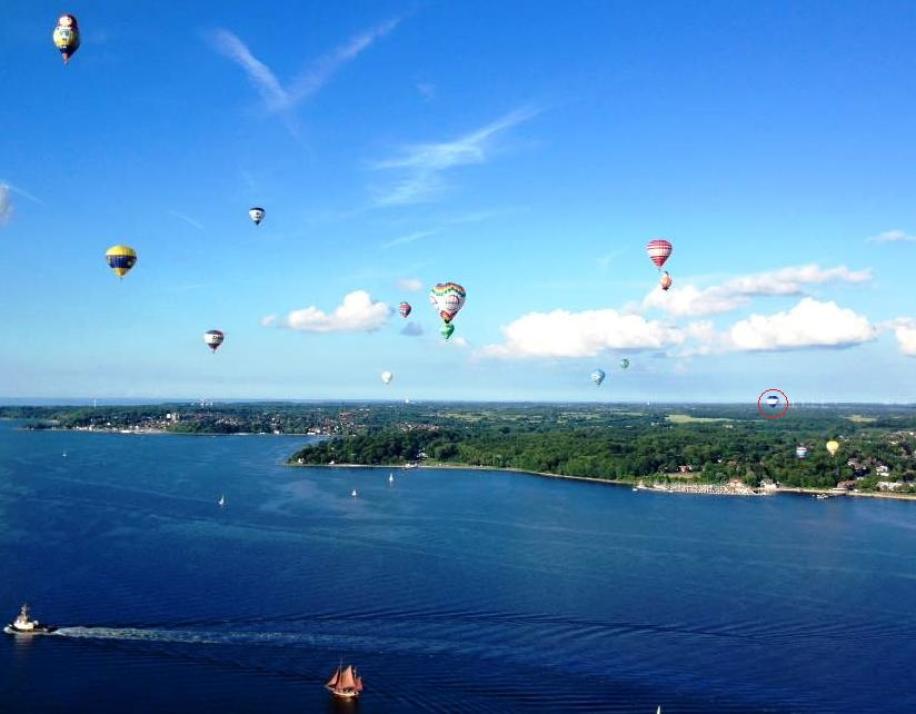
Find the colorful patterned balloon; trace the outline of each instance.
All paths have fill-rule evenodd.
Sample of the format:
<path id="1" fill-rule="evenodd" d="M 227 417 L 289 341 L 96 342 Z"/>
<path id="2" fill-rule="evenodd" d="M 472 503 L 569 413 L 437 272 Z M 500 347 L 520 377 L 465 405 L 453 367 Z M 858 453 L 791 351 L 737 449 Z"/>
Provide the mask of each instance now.
<path id="1" fill-rule="evenodd" d="M 408 302 L 404 301 L 399 304 L 399 314 L 404 318 L 408 317 L 412 311 L 412 306 Z"/>
<path id="2" fill-rule="evenodd" d="M 65 14 L 60 16 L 52 34 L 52 39 L 55 45 L 60 52 L 64 63 L 68 63 L 73 54 L 77 51 L 80 45 L 80 35 L 77 21 L 74 15 L 69 14 Z"/>
<path id="3" fill-rule="evenodd" d="M 436 308 L 441 318 L 447 324 L 451 322 L 462 308 L 465 302 L 466 296 L 466 292 L 463 286 L 453 282 L 436 284 L 430 291 L 430 301 Z"/>

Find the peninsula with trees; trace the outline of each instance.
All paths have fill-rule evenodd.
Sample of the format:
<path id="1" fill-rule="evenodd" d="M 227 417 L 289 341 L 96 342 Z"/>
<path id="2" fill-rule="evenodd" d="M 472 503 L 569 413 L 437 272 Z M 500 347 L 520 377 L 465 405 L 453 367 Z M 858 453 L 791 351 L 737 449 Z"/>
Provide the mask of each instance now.
<path id="1" fill-rule="evenodd" d="M 764 419 L 753 404 L 694 404 L 351 402 L 177 402 L 151 405 L 0 407 L 0 418 L 18 419 L 24 428 L 125 433 L 310 435 L 316 438 L 288 458 L 292 466 L 335 465 L 398 466 L 407 464 L 507 469 L 574 478 L 584 478 L 700 492 L 764 492 L 769 487 L 825 490 L 863 494 L 916 495 L 916 405 L 813 404 L 796 405 L 781 419 Z M 835 457 L 824 446 L 829 439 L 841 444 Z"/>

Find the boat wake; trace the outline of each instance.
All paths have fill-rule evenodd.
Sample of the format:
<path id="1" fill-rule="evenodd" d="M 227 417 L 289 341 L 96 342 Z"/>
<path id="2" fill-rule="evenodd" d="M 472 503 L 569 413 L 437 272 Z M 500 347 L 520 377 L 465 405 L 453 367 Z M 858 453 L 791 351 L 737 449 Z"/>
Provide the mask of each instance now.
<path id="1" fill-rule="evenodd" d="M 89 627 L 62 627 L 53 634 L 62 637 L 81 639 L 134 641 L 138 642 L 227 645 L 241 644 L 292 645 L 335 645 L 347 637 L 287 632 L 228 632 L 173 629 Z"/>

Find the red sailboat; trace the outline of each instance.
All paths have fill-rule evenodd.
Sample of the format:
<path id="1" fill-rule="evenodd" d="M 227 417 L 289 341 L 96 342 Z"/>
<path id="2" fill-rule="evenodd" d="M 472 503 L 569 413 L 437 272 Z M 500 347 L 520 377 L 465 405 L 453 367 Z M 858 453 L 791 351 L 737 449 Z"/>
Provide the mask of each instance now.
<path id="1" fill-rule="evenodd" d="M 363 690 L 363 682 L 355 667 L 351 665 L 343 668 L 342 661 L 337 669 L 325 685 L 326 689 L 336 696 L 349 699 L 357 697 Z"/>

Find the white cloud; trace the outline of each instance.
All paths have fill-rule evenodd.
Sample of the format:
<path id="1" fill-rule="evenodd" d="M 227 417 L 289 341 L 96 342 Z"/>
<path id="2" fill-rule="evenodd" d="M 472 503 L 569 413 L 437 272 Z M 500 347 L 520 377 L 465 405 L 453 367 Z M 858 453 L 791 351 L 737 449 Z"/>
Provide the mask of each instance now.
<path id="1" fill-rule="evenodd" d="M 410 321 L 400 330 L 400 334 L 407 336 L 414 337 L 423 335 L 423 330 L 422 326 L 418 322 Z"/>
<path id="2" fill-rule="evenodd" d="M 0 184 L 0 226 L 5 225 L 11 217 L 14 209 L 12 201 L 10 187 L 4 184 Z"/>
<path id="3" fill-rule="evenodd" d="M 668 293 L 657 287 L 643 301 L 643 308 L 657 308 L 675 316 L 701 316 L 724 313 L 746 305 L 753 296 L 786 296 L 803 294 L 806 286 L 831 282 L 861 283 L 872 279 L 871 270 L 852 271 L 845 266 L 822 268 L 815 263 L 803 266 L 792 266 L 776 270 L 735 278 L 720 285 L 702 289 L 692 285 L 675 286 Z"/>
<path id="4" fill-rule="evenodd" d="M 196 229 L 203 232 L 205 229 L 203 225 L 197 221 L 190 217 L 182 213 L 170 209 L 169 214 L 178 219 L 181 220 Z"/>
<path id="5" fill-rule="evenodd" d="M 898 321 L 894 329 L 896 338 L 901 351 L 905 355 L 916 357 L 916 320 L 905 319 Z"/>
<path id="6" fill-rule="evenodd" d="M 704 289 L 691 285 L 685 285 L 666 292 L 657 286 L 643 301 L 643 307 L 647 309 L 656 308 L 678 317 L 711 315 L 731 311 L 747 303 L 748 297 L 738 294 L 729 294 L 722 285 Z"/>
<path id="7" fill-rule="evenodd" d="M 280 83 L 269 66 L 257 59 L 246 45 L 233 33 L 228 30 L 220 28 L 211 33 L 211 42 L 215 49 L 241 67 L 264 101 L 266 106 L 270 110 L 285 108 L 290 103 L 290 96 Z"/>
<path id="8" fill-rule="evenodd" d="M 398 289 L 401 290 L 411 292 L 417 292 L 423 289 L 424 283 L 418 278 L 399 278 L 396 284 Z"/>
<path id="9" fill-rule="evenodd" d="M 286 317 L 281 318 L 271 315 L 262 319 L 262 325 L 283 327 L 299 331 L 323 333 L 338 332 L 370 332 L 381 328 L 388 320 L 391 310 L 385 303 L 373 300 L 368 292 L 360 289 L 347 294 L 340 305 L 329 314 L 314 306 L 291 311 Z"/>
<path id="10" fill-rule="evenodd" d="M 386 249 L 400 245 L 409 244 L 434 235 L 439 231 L 433 230 L 425 230 L 423 231 L 418 231 L 393 239 L 382 244 L 381 247 Z"/>
<path id="11" fill-rule="evenodd" d="M 485 346 L 480 353 L 484 356 L 503 358 L 562 358 L 591 357 L 609 349 L 659 349 L 683 343 L 685 334 L 678 328 L 667 326 L 657 321 L 649 321 L 638 315 L 623 314 L 611 308 L 576 312 L 557 310 L 547 313 L 528 313 L 502 328 L 505 340 L 502 344 Z"/>
<path id="12" fill-rule="evenodd" d="M 0 179 L 0 185 L 7 190 L 7 191 L 25 198 L 39 205 L 46 205 L 42 200 L 26 190 L 7 181 L 1 178 Z"/>
<path id="13" fill-rule="evenodd" d="M 357 58 L 360 54 L 397 27 L 401 19 L 396 18 L 377 25 L 354 36 L 328 54 L 320 58 L 295 81 L 290 90 L 290 98 L 293 103 L 297 103 L 314 94 L 324 86 L 339 69 L 349 62 Z"/>
<path id="14" fill-rule="evenodd" d="M 377 193 L 375 203 L 379 206 L 404 205 L 418 203 L 430 200 L 440 192 L 444 185 L 441 174 L 455 167 L 486 162 L 491 155 L 494 139 L 501 133 L 528 120 L 537 114 L 536 110 L 524 108 L 514 111 L 479 129 L 451 141 L 415 144 L 404 147 L 399 156 L 374 163 L 372 167 L 377 170 L 392 170 L 400 173 L 400 178 L 390 187 Z"/>
<path id="15" fill-rule="evenodd" d="M 871 237 L 868 241 L 873 242 L 881 243 L 890 242 L 912 242 L 916 241 L 916 236 L 910 235 L 904 231 L 899 229 L 892 229 Z"/>
<path id="16" fill-rule="evenodd" d="M 770 315 L 753 315 L 734 324 L 727 333 L 732 349 L 740 351 L 758 351 L 799 349 L 817 347 L 845 347 L 870 341 L 877 337 L 877 329 L 863 316 L 850 309 L 841 308 L 833 301 L 819 301 L 807 296 L 791 309 Z"/>
<path id="17" fill-rule="evenodd" d="M 220 28 L 210 34 L 211 43 L 216 50 L 242 68 L 260 95 L 268 111 L 274 112 L 288 110 L 317 92 L 346 64 L 355 59 L 377 40 L 385 36 L 397 26 L 399 19 L 387 21 L 358 34 L 316 61 L 299 76 L 288 88 L 283 86 L 269 66 L 257 58 L 243 41 L 229 30 Z"/>

